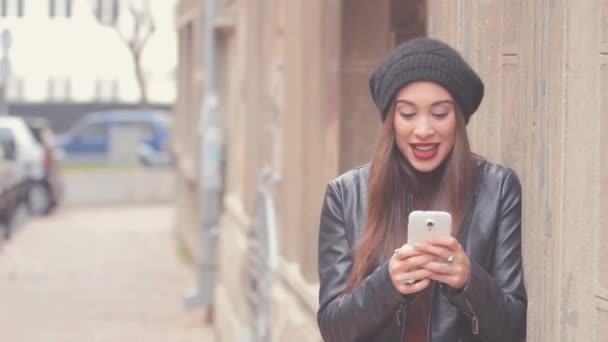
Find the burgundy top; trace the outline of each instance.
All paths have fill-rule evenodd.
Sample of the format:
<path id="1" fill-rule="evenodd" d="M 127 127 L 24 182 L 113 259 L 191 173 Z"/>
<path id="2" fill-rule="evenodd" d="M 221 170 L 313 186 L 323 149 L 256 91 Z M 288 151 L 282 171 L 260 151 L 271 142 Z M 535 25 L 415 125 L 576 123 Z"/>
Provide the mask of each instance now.
<path id="1" fill-rule="evenodd" d="M 427 333 L 430 315 L 431 285 L 418 294 L 414 300 L 406 305 L 406 328 L 403 342 L 427 342 Z"/>

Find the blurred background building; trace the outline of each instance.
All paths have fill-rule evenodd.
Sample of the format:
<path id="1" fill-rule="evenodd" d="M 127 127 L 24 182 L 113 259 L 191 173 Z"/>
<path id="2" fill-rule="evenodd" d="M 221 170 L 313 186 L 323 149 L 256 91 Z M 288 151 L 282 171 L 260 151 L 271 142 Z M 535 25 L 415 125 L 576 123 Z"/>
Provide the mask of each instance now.
<path id="1" fill-rule="evenodd" d="M 186 312 L 182 304 L 185 289 L 191 285 L 194 273 L 175 242 L 173 194 L 174 188 L 171 152 L 171 120 L 176 91 L 175 74 L 177 62 L 175 0 L 0 0 L 0 303 L 0 341 L 34 341 L 40 339 L 55 341 L 207 341 L 210 337 L 197 311 Z"/>
<path id="2" fill-rule="evenodd" d="M 0 31 L 9 36 L 10 46 L 6 54 L 10 67 L 5 96 L 12 113 L 28 116 L 39 116 L 50 117 L 52 126 L 61 132 L 81 114 L 87 111 L 144 104 L 167 108 L 175 99 L 176 42 L 175 37 L 174 12 L 175 0 L 49 0 L 37 1 L 15 0 L 1 0 L 0 5 Z"/>
<path id="3" fill-rule="evenodd" d="M 608 339 L 608 270 L 603 262 L 608 256 L 608 234 L 601 224 L 608 219 L 608 124 L 606 95 L 608 86 L 608 1 L 597 0 L 581 2 L 544 0 L 526 1 L 354 0 L 344 1 L 302 0 L 217 0 L 217 9 L 212 18 L 218 93 L 218 112 L 223 120 L 224 151 L 223 192 L 213 299 L 216 336 L 223 341 L 237 341 L 251 334 L 259 313 L 248 297 L 251 291 L 260 291 L 248 281 L 256 213 L 256 183 L 261 170 L 266 167 L 281 180 L 270 188 L 277 210 L 279 263 L 278 276 L 270 287 L 271 340 L 316 341 L 320 339 L 316 326 L 317 292 L 317 241 L 319 212 L 326 183 L 337 175 L 370 159 L 380 121 L 367 90 L 369 72 L 386 52 L 404 40 L 421 35 L 440 38 L 456 46 L 479 71 L 486 84 L 486 97 L 469 127 L 474 150 L 492 160 L 503 163 L 519 172 L 524 188 L 524 252 L 529 301 L 529 341 L 602 341 Z M 177 12 L 178 48 L 178 81 L 175 124 L 177 168 L 177 226 L 182 240 L 194 256 L 202 256 L 201 242 L 199 186 L 206 180 L 199 177 L 201 130 L 197 130 L 208 70 L 204 70 L 204 0 L 179 0 Z"/>

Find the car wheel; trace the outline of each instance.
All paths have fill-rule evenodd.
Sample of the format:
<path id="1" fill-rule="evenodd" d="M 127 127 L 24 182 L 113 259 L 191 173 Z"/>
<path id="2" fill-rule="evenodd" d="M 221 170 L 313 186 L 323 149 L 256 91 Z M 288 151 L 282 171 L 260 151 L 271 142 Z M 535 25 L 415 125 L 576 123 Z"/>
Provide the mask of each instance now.
<path id="1" fill-rule="evenodd" d="M 5 237 L 7 240 L 11 238 L 12 235 L 24 225 L 28 218 L 29 214 L 29 209 L 27 203 L 22 202 L 17 205 L 6 226 Z"/>
<path id="2" fill-rule="evenodd" d="M 11 236 L 11 232 L 9 224 L 7 224 L 3 222 L 4 223 L 0 223 L 0 230 L 2 235 L 2 239 L 0 239 L 1 240 L 9 240 Z"/>
<path id="3" fill-rule="evenodd" d="M 37 182 L 32 185 L 29 191 L 28 196 L 28 203 L 30 212 L 35 215 L 41 215 L 46 214 L 49 210 L 51 206 L 51 198 L 48 187 L 45 184 Z"/>
<path id="4" fill-rule="evenodd" d="M 139 156 L 139 159 L 138 157 L 141 166 L 147 167 L 151 167 L 152 165 L 152 163 L 144 156 Z"/>

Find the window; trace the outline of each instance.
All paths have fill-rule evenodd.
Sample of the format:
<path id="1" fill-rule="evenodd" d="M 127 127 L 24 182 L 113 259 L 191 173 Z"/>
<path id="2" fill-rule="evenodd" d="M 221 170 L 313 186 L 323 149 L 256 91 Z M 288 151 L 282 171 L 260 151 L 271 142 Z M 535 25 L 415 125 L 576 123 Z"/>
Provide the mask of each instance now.
<path id="1" fill-rule="evenodd" d="M 118 100 L 119 86 L 118 81 L 114 80 L 97 80 L 95 86 L 95 100 L 100 102 L 104 102 L 116 101 Z"/>
<path id="2" fill-rule="evenodd" d="M 72 4 L 73 0 L 49 0 L 49 17 L 51 18 L 62 17 L 67 18 L 71 17 L 72 11 Z"/>
<path id="3" fill-rule="evenodd" d="M 107 127 L 106 123 L 89 123 L 91 124 L 86 124 L 79 129 L 76 135 L 77 138 L 85 141 L 98 140 L 106 139 L 107 135 Z"/>
<path id="4" fill-rule="evenodd" d="M 95 0 L 95 14 L 100 23 L 107 25 L 115 25 L 117 21 L 119 14 L 120 9 L 119 6 L 120 5 L 119 0 Z"/>
<path id="5" fill-rule="evenodd" d="M 2 150 L 4 160 L 15 160 L 16 154 L 16 147 L 15 140 L 13 134 L 11 130 L 6 128 L 0 128 L 0 147 Z"/>
<path id="6" fill-rule="evenodd" d="M 148 122 L 125 122 L 120 124 L 120 126 L 133 128 L 133 129 L 137 131 L 138 135 L 141 137 L 152 137 L 154 134 L 154 127 L 152 123 Z"/>
<path id="7" fill-rule="evenodd" d="M 0 17 L 10 17 L 8 16 L 22 17 L 24 14 L 24 0 L 0 0 Z"/>
<path id="8" fill-rule="evenodd" d="M 62 78 L 58 79 L 49 79 L 47 85 L 47 98 L 51 101 L 65 101 L 70 99 L 71 95 L 71 84 L 69 78 Z"/>
<path id="9" fill-rule="evenodd" d="M 10 77 L 6 89 L 6 98 L 12 102 L 16 102 L 23 101 L 24 97 L 24 79 L 17 77 Z"/>

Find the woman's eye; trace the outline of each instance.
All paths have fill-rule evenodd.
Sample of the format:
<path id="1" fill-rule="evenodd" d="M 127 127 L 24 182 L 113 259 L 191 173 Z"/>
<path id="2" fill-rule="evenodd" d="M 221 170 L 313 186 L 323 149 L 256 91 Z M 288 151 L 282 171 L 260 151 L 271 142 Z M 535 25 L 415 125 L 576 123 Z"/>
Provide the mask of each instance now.
<path id="1" fill-rule="evenodd" d="M 432 113 L 433 116 L 437 118 L 442 118 L 447 116 L 448 114 L 448 112 L 445 112 L 441 113 Z"/>
<path id="2" fill-rule="evenodd" d="M 414 112 L 410 113 L 400 112 L 400 115 L 405 118 L 409 118 L 413 117 L 416 113 Z"/>

